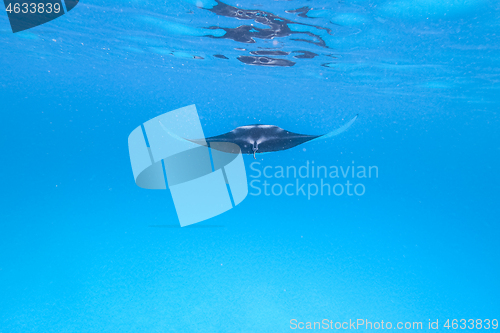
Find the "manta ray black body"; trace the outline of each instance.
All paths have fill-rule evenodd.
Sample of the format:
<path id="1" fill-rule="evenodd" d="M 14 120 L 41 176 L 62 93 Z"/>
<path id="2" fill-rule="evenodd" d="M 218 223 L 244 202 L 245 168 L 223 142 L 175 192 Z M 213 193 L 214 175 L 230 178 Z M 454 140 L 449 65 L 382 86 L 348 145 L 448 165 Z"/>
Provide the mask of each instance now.
<path id="1" fill-rule="evenodd" d="M 238 145 L 241 149 L 241 153 L 246 154 L 253 154 L 254 158 L 256 153 L 265 153 L 289 149 L 312 140 L 332 137 L 341 133 L 348 129 L 356 119 L 357 114 L 353 119 L 343 126 L 333 131 L 323 135 L 307 135 L 299 134 L 287 131 L 277 126 L 269 125 L 250 125 L 238 127 L 230 132 L 220 135 L 207 138 L 204 140 L 209 143 L 222 142 L 230 142 Z"/>

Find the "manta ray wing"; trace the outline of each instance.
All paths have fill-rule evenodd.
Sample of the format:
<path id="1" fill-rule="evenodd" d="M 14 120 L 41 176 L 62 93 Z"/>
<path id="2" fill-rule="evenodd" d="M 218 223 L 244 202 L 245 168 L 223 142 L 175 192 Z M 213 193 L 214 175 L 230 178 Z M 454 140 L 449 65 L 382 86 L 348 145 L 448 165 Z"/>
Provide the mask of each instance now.
<path id="1" fill-rule="evenodd" d="M 353 119 L 352 119 L 346 124 L 341 127 L 326 134 L 322 135 L 315 139 L 317 139 L 317 140 L 321 139 L 325 139 L 330 138 L 334 136 L 338 135 L 344 132 L 354 123 L 358 116 L 357 114 Z"/>
<path id="2" fill-rule="evenodd" d="M 339 128 L 332 131 L 323 135 L 306 135 L 285 131 L 277 138 L 272 138 L 265 141 L 260 144 L 258 153 L 269 152 L 284 150 L 289 149 L 310 141 L 327 139 L 338 135 L 346 131 L 354 123 L 358 116 L 357 115 L 347 123 Z"/>
<path id="3" fill-rule="evenodd" d="M 185 140 L 202 145 L 209 145 L 214 149 L 221 150 L 232 153 L 238 153 L 229 145 L 217 145 L 217 143 L 233 143 L 237 145 L 241 148 L 241 153 L 246 154 L 250 154 L 263 153 L 286 150 L 307 142 L 322 139 L 327 139 L 345 132 L 354 122 L 358 116 L 357 115 L 342 127 L 323 135 L 307 135 L 290 132 L 276 126 L 270 125 L 251 125 L 238 127 L 230 132 L 204 139 L 192 140 L 181 138 L 170 132 L 166 131 L 171 135 L 178 139 Z M 162 128 L 166 129 L 162 124 Z M 231 149 L 228 151 L 225 149 Z"/>
<path id="4" fill-rule="evenodd" d="M 271 125 L 261 125 L 257 124 L 238 127 L 232 131 L 218 136 L 210 137 L 205 140 L 208 142 L 230 142 L 236 144 L 240 147 L 243 154 L 249 154 L 271 152 L 289 149 L 318 137 L 315 135 L 303 135 L 287 131 L 279 127 Z"/>
<path id="5" fill-rule="evenodd" d="M 315 135 L 304 135 L 291 132 L 287 132 L 279 137 L 272 137 L 265 140 L 258 145 L 258 153 L 272 152 L 290 149 L 302 144 L 320 137 L 321 136 Z"/>

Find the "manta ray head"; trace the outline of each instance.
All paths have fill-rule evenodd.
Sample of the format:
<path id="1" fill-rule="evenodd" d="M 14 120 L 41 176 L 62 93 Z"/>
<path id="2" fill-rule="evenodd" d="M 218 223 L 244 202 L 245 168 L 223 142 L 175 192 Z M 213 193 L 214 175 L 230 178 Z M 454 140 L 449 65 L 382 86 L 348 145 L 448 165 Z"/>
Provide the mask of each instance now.
<path id="1" fill-rule="evenodd" d="M 260 153 L 274 150 L 269 150 L 270 146 L 269 143 L 275 140 L 278 140 L 288 133 L 290 133 L 277 126 L 271 125 L 254 124 L 239 127 L 230 132 L 234 134 L 235 138 L 239 138 L 233 141 L 239 144 L 243 153 L 253 153 L 254 159 L 256 153 Z"/>
<path id="2" fill-rule="evenodd" d="M 232 142 L 239 145 L 243 154 L 253 154 L 260 153 L 276 151 L 288 149 L 317 137 L 317 136 L 302 135 L 287 131 L 277 126 L 271 125 L 254 124 L 254 125 L 241 126 L 225 134 L 213 137 L 207 138 L 207 142 L 215 142 L 219 141 Z"/>

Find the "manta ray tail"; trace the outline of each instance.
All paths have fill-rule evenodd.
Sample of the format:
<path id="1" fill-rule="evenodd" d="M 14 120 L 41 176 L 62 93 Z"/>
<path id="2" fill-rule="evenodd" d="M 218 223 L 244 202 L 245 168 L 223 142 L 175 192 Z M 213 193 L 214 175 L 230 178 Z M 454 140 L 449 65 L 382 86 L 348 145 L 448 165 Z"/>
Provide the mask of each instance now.
<path id="1" fill-rule="evenodd" d="M 253 146 L 252 150 L 253 148 L 253 156 L 255 160 L 256 158 L 256 156 L 255 155 L 258 149 L 258 143 L 256 142 L 254 142 Z"/>
<path id="2" fill-rule="evenodd" d="M 334 136 L 338 135 L 346 131 L 354 122 L 357 119 L 358 115 L 357 115 L 352 119 L 348 122 L 348 123 L 337 129 L 321 136 L 311 141 L 322 139 L 325 139 L 330 138 Z"/>

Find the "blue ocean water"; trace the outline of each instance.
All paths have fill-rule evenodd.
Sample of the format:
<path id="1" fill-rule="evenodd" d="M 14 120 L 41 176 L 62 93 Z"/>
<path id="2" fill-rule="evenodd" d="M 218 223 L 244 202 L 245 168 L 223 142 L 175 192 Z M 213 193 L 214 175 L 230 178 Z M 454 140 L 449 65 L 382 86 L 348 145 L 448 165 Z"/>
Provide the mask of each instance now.
<path id="1" fill-rule="evenodd" d="M 0 14 L 0 89 L 2 116 L 1 146 L 0 275 L 0 332 L 293 332 L 291 321 L 305 322 L 364 320 L 375 322 L 422 322 L 425 331 L 429 321 L 439 320 L 439 331 L 450 331 L 443 326 L 447 319 L 500 319 L 499 173 L 500 3 L 485 0 L 277 1 L 179 1 L 157 2 L 85 0 L 64 16 L 33 29 L 13 34 L 6 14 Z M 269 124 L 302 134 L 325 134 L 360 114 L 349 130 L 329 140 L 307 143 L 286 151 L 244 157 L 249 184 L 258 169 L 310 165 L 333 167 L 376 166 L 379 177 L 363 178 L 347 177 L 353 184 L 363 183 L 364 195 L 261 195 L 253 187 L 244 201 L 224 215 L 181 229 L 169 191 L 143 190 L 134 184 L 126 139 L 132 130 L 154 116 L 195 103 L 206 136 L 218 135 L 247 124 Z M 267 179 L 270 184 L 304 183 L 319 184 L 320 179 Z M 345 184 L 342 177 L 325 181 Z"/>

